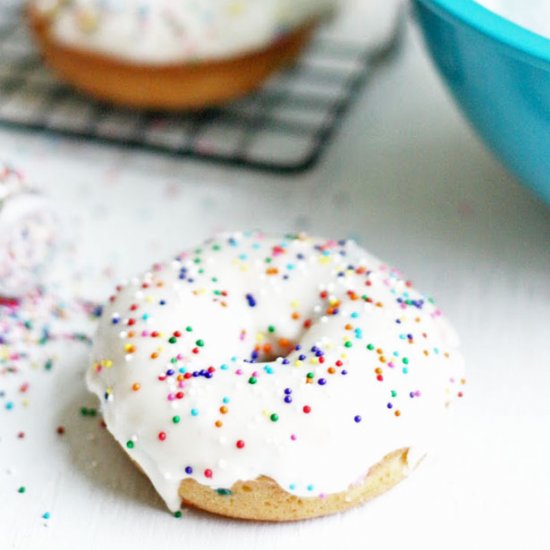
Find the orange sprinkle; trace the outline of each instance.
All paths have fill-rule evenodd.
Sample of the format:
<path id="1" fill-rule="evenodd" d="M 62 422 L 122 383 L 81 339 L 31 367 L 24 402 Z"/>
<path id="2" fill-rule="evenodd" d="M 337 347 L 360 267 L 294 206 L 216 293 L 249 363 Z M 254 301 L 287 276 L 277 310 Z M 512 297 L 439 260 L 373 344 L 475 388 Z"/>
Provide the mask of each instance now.
<path id="1" fill-rule="evenodd" d="M 159 357 L 159 353 L 158 352 L 154 352 L 150 355 L 151 359 L 155 359 Z"/>
<path id="2" fill-rule="evenodd" d="M 215 423 L 215 427 L 219 428 L 223 426 L 223 423 L 219 420 L 218 419 Z"/>
<path id="3" fill-rule="evenodd" d="M 336 371 L 337 370 L 333 367 L 329 367 L 327 370 L 328 373 L 330 374 L 334 374 Z"/>
<path id="4" fill-rule="evenodd" d="M 291 316 L 292 319 L 295 320 L 299 319 L 300 318 L 300 314 L 297 312 L 293 312 Z"/>
<path id="5" fill-rule="evenodd" d="M 227 414 L 228 410 L 229 409 L 225 406 L 221 406 L 220 409 L 219 408 L 221 414 Z"/>
<path id="6" fill-rule="evenodd" d="M 279 273 L 279 272 L 278 268 L 273 267 L 269 267 L 271 268 L 266 269 L 266 274 L 269 275 L 275 275 Z"/>
<path id="7" fill-rule="evenodd" d="M 394 413 L 395 416 L 398 417 L 402 414 L 401 413 L 399 410 L 396 410 Z"/>
<path id="8" fill-rule="evenodd" d="M 139 391 L 141 387 L 142 386 L 138 383 L 134 383 L 132 386 L 132 390 L 135 392 Z"/>

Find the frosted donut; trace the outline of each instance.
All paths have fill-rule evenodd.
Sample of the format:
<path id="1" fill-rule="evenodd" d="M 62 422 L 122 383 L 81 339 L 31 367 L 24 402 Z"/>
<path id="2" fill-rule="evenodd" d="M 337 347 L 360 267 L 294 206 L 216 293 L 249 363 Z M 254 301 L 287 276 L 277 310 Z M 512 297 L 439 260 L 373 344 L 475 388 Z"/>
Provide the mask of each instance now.
<path id="1" fill-rule="evenodd" d="M 65 79 L 80 89 L 98 98 L 128 106 L 165 109 L 196 108 L 219 104 L 240 96 L 254 89 L 272 72 L 296 56 L 307 40 L 316 21 L 339 0 L 182 0 L 30 0 L 30 23 L 47 62 Z"/>
<path id="2" fill-rule="evenodd" d="M 463 394 L 464 370 L 456 335 L 432 301 L 421 296 L 401 275 L 351 241 L 328 241 L 295 234 L 271 239 L 257 232 L 224 234 L 182 254 L 119 286 L 104 310 L 96 337 L 86 384 L 99 397 L 107 427 L 135 463 L 145 472 L 171 511 L 179 510 L 181 502 L 223 515 L 245 519 L 279 521 L 314 517 L 350 508 L 392 487 L 413 469 L 438 435 L 448 404 Z"/>
<path id="3" fill-rule="evenodd" d="M 19 298 L 38 284 L 44 268 L 52 254 L 58 233 L 57 221 L 52 207 L 48 200 L 26 185 L 21 174 L 13 168 L 0 163 L 0 297 Z"/>

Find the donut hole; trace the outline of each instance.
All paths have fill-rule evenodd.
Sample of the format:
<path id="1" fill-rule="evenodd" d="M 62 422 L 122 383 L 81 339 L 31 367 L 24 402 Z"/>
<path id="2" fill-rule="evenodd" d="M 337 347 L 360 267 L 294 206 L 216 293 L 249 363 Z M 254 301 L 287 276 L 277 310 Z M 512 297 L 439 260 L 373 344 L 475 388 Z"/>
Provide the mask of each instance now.
<path id="1" fill-rule="evenodd" d="M 262 342 L 255 345 L 250 354 L 250 360 L 253 362 L 267 363 L 286 358 L 291 352 L 295 350 L 296 342 L 287 338 L 282 337 L 280 338 L 267 338 Z"/>

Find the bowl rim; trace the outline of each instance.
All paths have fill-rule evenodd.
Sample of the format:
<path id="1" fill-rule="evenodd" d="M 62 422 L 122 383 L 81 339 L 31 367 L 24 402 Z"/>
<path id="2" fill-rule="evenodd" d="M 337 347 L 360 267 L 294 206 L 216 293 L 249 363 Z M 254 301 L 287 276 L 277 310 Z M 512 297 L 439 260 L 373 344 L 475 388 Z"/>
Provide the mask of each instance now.
<path id="1" fill-rule="evenodd" d="M 483 34 L 492 38 L 512 48 L 523 52 L 542 60 L 550 63 L 550 39 L 527 29 L 484 7 L 473 0 L 415 0 L 419 2 L 436 6 Z"/>

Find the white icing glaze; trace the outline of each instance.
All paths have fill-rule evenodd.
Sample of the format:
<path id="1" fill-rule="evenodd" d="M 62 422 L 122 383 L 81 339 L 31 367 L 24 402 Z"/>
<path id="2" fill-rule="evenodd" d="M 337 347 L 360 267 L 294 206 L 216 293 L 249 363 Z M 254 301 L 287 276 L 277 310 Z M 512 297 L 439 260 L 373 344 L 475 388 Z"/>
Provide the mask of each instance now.
<path id="1" fill-rule="evenodd" d="M 545 37 L 550 38 L 550 2 L 547 0 L 475 0 L 480 4 L 492 11 L 508 19 L 513 22 Z"/>
<path id="2" fill-rule="evenodd" d="M 27 187 L 18 173 L 9 167 L 0 166 L 0 296 L 19 297 L 37 285 L 43 268 L 52 252 L 57 232 L 57 224 L 53 210 L 48 200 Z"/>
<path id="3" fill-rule="evenodd" d="M 339 0 L 94 0 L 31 0 L 38 11 L 51 17 L 51 35 L 63 44 L 140 64 L 167 64 L 198 60 L 224 59 L 265 48 L 283 34 L 327 12 Z"/>
<path id="4" fill-rule="evenodd" d="M 179 508 L 178 485 L 187 476 L 215 489 L 231 487 L 236 481 L 268 476 L 290 493 L 303 496 L 320 496 L 342 491 L 364 478 L 370 468 L 393 450 L 411 447 L 411 467 L 436 438 L 446 407 L 463 390 L 463 360 L 457 351 L 458 337 L 432 302 L 424 298 L 397 273 L 351 241 L 339 243 L 301 236 L 273 239 L 258 233 L 225 234 L 122 285 L 106 307 L 97 333 L 87 384 L 100 399 L 107 427 L 131 457 L 142 467 L 171 510 Z M 255 345 L 260 347 L 256 362 L 250 362 Z M 302 349 L 287 348 L 283 338 Z"/>

